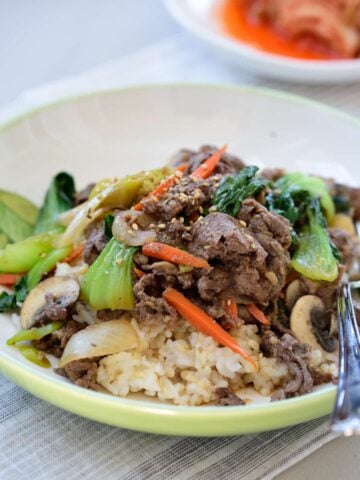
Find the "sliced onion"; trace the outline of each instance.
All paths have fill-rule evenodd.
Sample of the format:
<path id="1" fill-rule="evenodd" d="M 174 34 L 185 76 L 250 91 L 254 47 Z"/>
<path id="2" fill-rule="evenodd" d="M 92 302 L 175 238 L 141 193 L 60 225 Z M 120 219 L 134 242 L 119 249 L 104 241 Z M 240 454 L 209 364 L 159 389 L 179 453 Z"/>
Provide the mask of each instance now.
<path id="1" fill-rule="evenodd" d="M 127 210 L 117 213 L 112 228 L 112 232 L 115 238 L 125 245 L 132 246 L 140 246 L 146 243 L 154 241 L 156 238 L 156 232 L 149 230 L 134 230 L 129 224 L 127 220 L 130 218 L 133 219 L 143 214 L 139 212 Z"/>
<path id="2" fill-rule="evenodd" d="M 73 335 L 70 339 L 65 348 L 62 356 L 59 362 L 61 368 L 73 361 L 82 359 L 115 354 L 138 347 L 138 336 L 134 328 L 127 319 L 120 319 L 118 320 L 112 320 L 89 326 Z"/>

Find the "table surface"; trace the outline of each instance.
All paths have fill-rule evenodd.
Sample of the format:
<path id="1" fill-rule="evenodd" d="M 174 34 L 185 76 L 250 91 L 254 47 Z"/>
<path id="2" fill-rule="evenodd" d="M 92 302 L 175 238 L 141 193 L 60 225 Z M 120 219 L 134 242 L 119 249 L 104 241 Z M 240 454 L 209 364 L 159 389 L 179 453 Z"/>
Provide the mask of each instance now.
<path id="1" fill-rule="evenodd" d="M 77 74 L 98 64 L 118 58 L 178 32 L 179 28 L 169 16 L 160 0 L 63 0 L 57 3 L 45 0 L 0 0 L 1 9 L 0 24 L 0 63 L 1 67 L 0 86 L 0 106 L 10 102 L 22 92 L 46 82 L 58 80 L 62 77 Z M 360 438 L 345 439 L 341 438 L 328 444 L 278 477 L 279 480 L 299 480 L 304 478 L 322 480 L 344 479 L 353 480 L 359 478 L 360 451 Z"/>

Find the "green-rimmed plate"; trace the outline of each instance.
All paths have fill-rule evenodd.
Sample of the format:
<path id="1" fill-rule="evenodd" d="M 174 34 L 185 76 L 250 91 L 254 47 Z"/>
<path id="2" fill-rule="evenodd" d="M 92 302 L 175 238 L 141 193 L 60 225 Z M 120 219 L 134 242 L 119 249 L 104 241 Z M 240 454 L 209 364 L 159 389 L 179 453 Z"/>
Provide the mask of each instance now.
<path id="1" fill-rule="evenodd" d="M 91 181 L 108 176 L 118 176 L 159 165 L 178 149 L 184 147 L 196 148 L 204 143 L 221 144 L 227 143 L 230 151 L 240 155 L 247 163 L 300 169 L 354 183 L 355 179 L 360 177 L 360 165 L 358 158 L 360 147 L 360 122 L 339 112 L 307 100 L 273 91 L 219 86 L 172 85 L 168 86 L 148 86 L 96 93 L 50 105 L 12 121 L 0 129 L 0 188 L 15 191 L 40 203 L 50 176 L 61 170 L 73 172 L 80 187 Z M 5 342 L 16 330 L 9 315 L 0 315 L 0 372 L 33 394 L 66 410 L 104 423 L 142 431 L 181 435 L 231 435 L 279 428 L 303 422 L 330 413 L 334 399 L 335 387 L 325 386 L 315 392 L 298 398 L 272 403 L 266 402 L 237 407 L 180 407 L 140 398 L 123 399 L 79 388 L 49 370 L 45 370 L 28 363 L 11 347 L 6 346 Z"/>

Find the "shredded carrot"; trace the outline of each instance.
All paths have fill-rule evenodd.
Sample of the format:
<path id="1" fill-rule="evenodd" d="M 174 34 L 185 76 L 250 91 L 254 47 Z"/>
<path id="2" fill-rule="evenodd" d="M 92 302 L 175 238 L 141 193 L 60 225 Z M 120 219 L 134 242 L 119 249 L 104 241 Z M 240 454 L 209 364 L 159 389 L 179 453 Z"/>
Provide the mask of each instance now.
<path id="1" fill-rule="evenodd" d="M 216 151 L 196 169 L 196 170 L 190 175 L 196 179 L 205 179 L 209 177 L 216 167 L 220 161 L 222 156 L 226 150 L 227 146 L 228 145 L 224 145 L 223 147 Z"/>
<path id="2" fill-rule="evenodd" d="M 178 170 L 182 167 L 179 167 L 176 173 L 165 179 L 149 194 L 136 204 L 133 208 L 138 211 L 143 211 L 143 201 L 149 198 L 153 197 L 157 199 L 161 198 L 169 189 L 178 183 L 180 178 L 181 178 L 182 174 L 181 170 Z M 186 165 L 185 169 L 188 167 Z"/>
<path id="3" fill-rule="evenodd" d="M 185 163 L 181 165 L 176 167 L 176 171 L 180 171 L 181 173 L 185 172 L 188 168 L 189 167 L 189 163 Z"/>
<path id="4" fill-rule="evenodd" d="M 3 273 L 5 274 L 0 274 L 0 285 L 9 287 L 13 287 L 21 278 L 21 275 L 15 274 L 11 274 Z"/>
<path id="5" fill-rule="evenodd" d="M 138 278 L 142 278 L 145 274 L 143 271 L 135 267 L 134 268 L 134 272 Z"/>
<path id="6" fill-rule="evenodd" d="M 257 320 L 261 323 L 265 325 L 270 325 L 271 323 L 270 321 L 260 309 L 254 304 L 247 304 L 246 306 L 251 315 Z"/>
<path id="7" fill-rule="evenodd" d="M 248 361 L 258 370 L 258 364 L 236 341 L 231 335 L 227 332 L 213 319 L 179 292 L 173 288 L 169 288 L 164 291 L 163 296 L 166 301 L 173 307 L 188 321 L 201 332 L 210 336 L 220 344 L 229 348 L 234 352 L 241 355 Z"/>
<path id="8" fill-rule="evenodd" d="M 156 242 L 151 242 L 143 245 L 142 249 L 142 253 L 147 256 L 158 259 L 167 261 L 173 263 L 198 268 L 208 268 L 210 267 L 207 261 L 201 258 L 193 256 L 189 253 L 174 247 L 162 243 Z"/>
<path id="9" fill-rule="evenodd" d="M 234 299 L 228 299 L 227 301 L 226 299 L 225 309 L 226 313 L 232 318 L 237 319 L 238 317 L 238 310 L 236 302 L 235 303 Z"/>
<path id="10" fill-rule="evenodd" d="M 79 246 L 74 248 L 72 252 L 64 259 L 63 258 L 62 263 L 70 263 L 74 260 L 81 255 L 84 249 L 84 245 L 79 245 Z"/>

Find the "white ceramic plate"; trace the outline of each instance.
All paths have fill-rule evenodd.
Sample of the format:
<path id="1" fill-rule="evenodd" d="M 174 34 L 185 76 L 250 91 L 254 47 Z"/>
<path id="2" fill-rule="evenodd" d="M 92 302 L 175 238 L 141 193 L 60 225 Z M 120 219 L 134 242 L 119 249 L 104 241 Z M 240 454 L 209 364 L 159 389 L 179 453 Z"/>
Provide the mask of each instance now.
<path id="1" fill-rule="evenodd" d="M 0 187 L 19 192 L 40 203 L 51 176 L 63 169 L 74 174 L 79 187 L 97 179 L 110 176 L 120 176 L 143 169 L 153 168 L 164 162 L 180 147 L 196 148 L 205 143 L 228 144 L 229 151 L 239 155 L 249 164 L 283 166 L 292 169 L 301 169 L 334 177 L 344 181 L 360 179 L 360 122 L 336 111 L 298 97 L 292 97 L 278 92 L 246 88 L 206 86 L 175 86 L 141 87 L 93 94 L 58 103 L 30 113 L 0 128 Z M 69 411 L 109 424 L 140 430 L 160 433 L 186 435 L 228 435 L 279 428 L 319 417 L 330 412 L 334 398 L 335 387 L 326 386 L 315 392 L 301 397 L 269 404 L 265 402 L 239 407 L 181 407 L 154 402 L 143 398 L 125 399 L 86 390 L 76 386 L 49 370 L 42 369 L 26 361 L 14 348 L 6 346 L 5 341 L 17 331 L 9 316 L 0 314 L 0 371 L 33 394 Z"/>
<path id="2" fill-rule="evenodd" d="M 293 59 L 261 51 L 250 45 L 234 39 L 222 32 L 212 12 L 217 3 L 223 0 L 164 0 L 169 11 L 176 20 L 185 28 L 206 44 L 219 58 L 235 67 L 245 69 L 272 78 L 303 83 L 346 83 L 360 80 L 360 59 L 346 60 L 312 61 Z"/>

